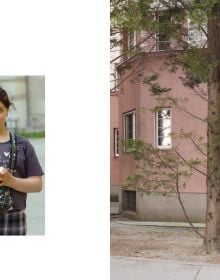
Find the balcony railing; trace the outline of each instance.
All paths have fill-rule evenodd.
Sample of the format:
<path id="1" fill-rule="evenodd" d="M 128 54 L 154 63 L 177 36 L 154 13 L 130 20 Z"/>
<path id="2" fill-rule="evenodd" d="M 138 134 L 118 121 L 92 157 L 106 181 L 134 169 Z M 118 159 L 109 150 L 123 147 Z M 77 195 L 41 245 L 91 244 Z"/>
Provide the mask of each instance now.
<path id="1" fill-rule="evenodd" d="M 165 51 L 169 49 L 171 45 L 171 42 L 169 41 L 158 41 L 157 44 L 157 49 L 156 47 L 157 51 Z"/>

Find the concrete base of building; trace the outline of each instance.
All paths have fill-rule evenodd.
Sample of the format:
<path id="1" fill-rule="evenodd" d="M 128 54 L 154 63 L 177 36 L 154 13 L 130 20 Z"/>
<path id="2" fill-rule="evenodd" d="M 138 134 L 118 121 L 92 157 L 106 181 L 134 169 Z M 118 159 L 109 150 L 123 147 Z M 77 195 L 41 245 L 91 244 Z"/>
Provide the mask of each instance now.
<path id="1" fill-rule="evenodd" d="M 120 186 L 116 185 L 111 185 L 110 188 L 110 201 L 113 202 L 118 202 L 119 200 L 119 196 Z"/>
<path id="2" fill-rule="evenodd" d="M 130 211 L 126 207 L 126 203 L 124 200 L 123 190 L 120 190 L 119 195 L 119 210 L 122 215 L 129 218 L 138 220 L 147 221 L 170 222 L 187 222 L 187 221 L 177 197 L 177 193 L 168 193 L 165 195 L 162 193 L 154 193 L 148 194 L 146 193 L 136 192 L 136 211 Z M 181 193 L 181 199 L 185 207 L 185 209 L 192 223 L 204 223 L 205 219 L 206 207 L 206 193 Z"/>

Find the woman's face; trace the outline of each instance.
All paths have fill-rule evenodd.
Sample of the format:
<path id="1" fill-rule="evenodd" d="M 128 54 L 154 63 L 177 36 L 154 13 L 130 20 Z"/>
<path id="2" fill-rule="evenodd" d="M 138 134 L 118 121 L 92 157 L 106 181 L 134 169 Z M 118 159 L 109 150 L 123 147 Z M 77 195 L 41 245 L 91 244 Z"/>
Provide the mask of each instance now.
<path id="1" fill-rule="evenodd" d="M 5 122 L 7 118 L 8 114 L 8 110 L 2 102 L 0 100 L 0 127 L 5 126 Z"/>

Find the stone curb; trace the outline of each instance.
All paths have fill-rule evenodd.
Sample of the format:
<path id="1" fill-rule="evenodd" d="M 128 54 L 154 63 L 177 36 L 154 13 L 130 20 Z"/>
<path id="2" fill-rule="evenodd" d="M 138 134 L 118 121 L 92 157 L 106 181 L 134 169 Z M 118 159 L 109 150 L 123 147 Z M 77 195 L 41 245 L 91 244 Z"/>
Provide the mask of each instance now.
<path id="1" fill-rule="evenodd" d="M 169 222 L 155 222 L 137 221 L 125 221 L 113 219 L 111 219 L 115 222 L 121 224 L 127 225 L 142 226 L 150 226 L 167 227 L 177 227 L 190 228 L 191 226 L 187 223 Z M 205 224 L 203 223 L 193 223 L 193 226 L 196 228 L 205 228 Z"/>
<path id="2" fill-rule="evenodd" d="M 170 263 L 183 265 L 198 266 L 216 267 L 220 268 L 220 265 L 218 264 L 213 263 L 209 262 L 205 262 L 189 261 L 184 261 L 169 259 L 164 259 L 156 258 L 158 259 L 152 258 L 134 257 L 119 256 L 121 255 L 118 256 L 111 256 L 112 259 L 123 260 L 123 259 L 126 260 L 143 261 L 143 262 L 146 261 L 156 263 Z"/>

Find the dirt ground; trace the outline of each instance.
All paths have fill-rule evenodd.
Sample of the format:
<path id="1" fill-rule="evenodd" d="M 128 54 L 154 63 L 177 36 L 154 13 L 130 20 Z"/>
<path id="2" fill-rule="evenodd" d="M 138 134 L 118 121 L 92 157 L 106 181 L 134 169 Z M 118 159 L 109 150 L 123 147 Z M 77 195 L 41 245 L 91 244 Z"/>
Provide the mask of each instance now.
<path id="1" fill-rule="evenodd" d="M 189 228 L 165 227 L 121 224 L 122 218 L 119 217 L 111 219 L 111 256 L 125 256 L 147 258 L 173 259 L 182 261 L 193 262 L 207 262 L 220 264 L 220 257 L 214 257 L 206 254 L 203 248 L 203 240 Z M 198 230 L 204 235 L 204 228 Z"/>

